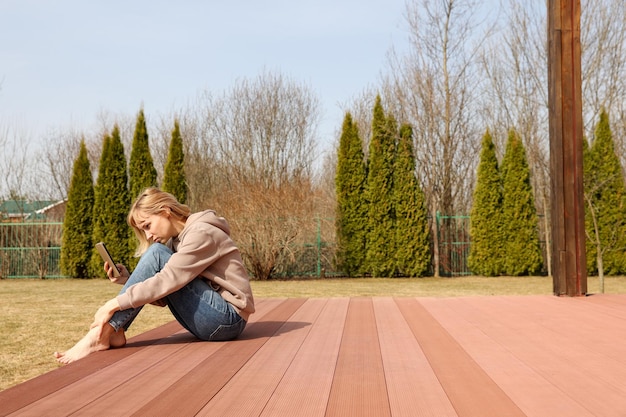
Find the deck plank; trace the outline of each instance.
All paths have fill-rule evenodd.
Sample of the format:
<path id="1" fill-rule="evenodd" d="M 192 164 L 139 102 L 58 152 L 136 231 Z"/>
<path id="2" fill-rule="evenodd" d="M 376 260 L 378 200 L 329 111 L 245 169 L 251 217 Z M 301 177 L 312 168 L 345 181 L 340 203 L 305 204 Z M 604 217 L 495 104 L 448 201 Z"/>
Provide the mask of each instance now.
<path id="1" fill-rule="evenodd" d="M 172 322 L 132 338 L 124 349 L 115 349 L 105 352 L 99 352 L 91 355 L 87 358 L 72 364 L 61 367 L 32 379 L 26 384 L 20 384 L 0 392 L 1 403 L 0 416 L 5 416 L 26 406 L 40 399 L 47 399 L 51 395 L 69 385 L 77 382 L 99 370 L 107 367 L 114 363 L 139 351 L 146 346 L 154 343 L 180 330 L 180 324 Z"/>
<path id="2" fill-rule="evenodd" d="M 154 366 L 144 366 L 148 362 L 134 358 L 137 363 L 145 369 L 135 377 L 131 378 L 81 409 L 81 414 L 90 415 L 128 415 L 136 412 L 167 390 L 209 356 L 213 354 L 223 346 L 226 342 L 201 343 L 190 334 L 181 328 L 182 334 L 175 334 L 169 337 L 163 344 L 177 344 L 186 339 L 186 343 L 178 349 L 170 349 L 170 353 L 164 357 L 162 361 L 156 362 Z M 250 323 L 260 320 L 269 312 L 285 300 L 274 299 L 270 301 L 264 300 L 257 305 L 257 314 Z M 123 364 L 116 365 L 112 372 L 128 373 Z M 129 392 L 134 393 L 132 404 L 126 401 Z M 147 353 L 151 356 L 152 352 Z"/>
<path id="3" fill-rule="evenodd" d="M 453 417 L 457 415 L 449 399 L 440 384 L 435 373 L 430 365 L 426 356 L 394 301 L 390 298 L 376 298 L 374 303 L 385 376 L 392 415 L 396 417 Z"/>
<path id="4" fill-rule="evenodd" d="M 170 389 L 131 415 L 138 417 L 164 415 L 190 416 L 198 413 L 243 366 L 262 345 L 267 342 L 293 313 L 304 303 L 304 299 L 288 299 L 264 316 L 264 320 L 252 323 L 248 327 L 242 337 L 223 346 L 214 354 L 208 357 L 175 383 Z"/>
<path id="5" fill-rule="evenodd" d="M 482 321 L 472 320 L 472 304 L 460 299 L 443 302 L 438 302 L 422 298 L 422 303 L 425 307 L 449 333 L 453 334 L 455 338 L 484 371 L 501 387 L 522 410 L 528 417 L 571 417 L 576 416 L 583 417 L 592 417 L 591 413 L 578 403 L 572 402 L 570 397 L 517 356 L 488 331 L 484 329 Z M 495 328 L 508 324 L 499 321 L 500 317 L 492 314 L 488 319 L 490 326 Z"/>
<path id="6" fill-rule="evenodd" d="M 128 347 L 101 352 L 0 392 L 0 416 L 172 416 L 227 416 L 266 417 L 293 415 L 308 417 L 337 416 L 452 417 L 524 416 L 533 417 L 622 417 L 626 415 L 626 346 L 621 339 L 626 330 L 626 295 L 610 296 L 598 295 L 577 298 L 546 296 L 503 297 L 407 298 L 375 297 L 292 299 L 282 298 L 258 300 L 258 308 L 240 339 L 228 342 L 199 342 L 174 322 L 129 340 Z"/>
<path id="7" fill-rule="evenodd" d="M 194 369 L 200 362 L 220 349 L 225 342 L 199 344 L 195 340 L 179 346 L 169 345 L 157 354 L 152 350 L 146 349 L 146 357 L 142 359 L 138 357 L 133 359 L 144 369 L 139 369 L 135 377 L 126 379 L 121 383 L 113 387 L 106 393 L 80 409 L 81 414 L 97 416 L 112 415 L 126 415 L 134 413 L 156 399 L 163 392 L 169 389 L 179 380 Z M 126 375 L 130 373 L 124 362 L 119 366 L 111 367 L 110 373 L 120 373 Z M 131 404 L 127 400 L 128 393 L 133 393 L 133 400 Z M 102 380 L 111 381 L 103 375 L 94 375 Z M 172 340 L 166 343 L 176 343 Z"/>
<path id="8" fill-rule="evenodd" d="M 581 339 L 574 334 L 565 337 L 547 328 L 543 324 L 551 314 L 556 314 L 551 310 L 562 307 L 561 299 L 550 300 L 550 308 L 536 309 L 534 304 L 514 303 L 511 299 L 504 297 L 486 297 L 478 302 L 474 299 L 456 300 L 457 308 L 465 317 L 480 325 L 482 331 L 503 345 L 513 354 L 568 397 L 558 404 L 578 403 L 581 409 L 592 410 L 604 416 L 626 416 L 626 394 L 613 374 L 623 374 L 623 367 L 612 366 L 613 361 L 601 355 L 596 354 L 594 349 L 580 343 Z M 511 384 L 511 389 L 529 389 L 519 384 Z M 546 405 L 544 400 L 536 406 L 545 409 Z M 462 303 L 470 303 L 472 308 L 463 308 Z M 568 319 L 568 315 L 562 315 L 564 323 Z M 493 318 L 495 311 L 499 312 L 497 318 Z M 569 299 L 575 303 L 581 300 Z M 607 378 L 613 382 L 608 384 Z M 577 414 L 567 414 L 572 417 Z"/>
<path id="9" fill-rule="evenodd" d="M 372 300 L 363 298 L 352 298 L 349 305 L 334 378 L 330 394 L 326 416 L 383 417 L 391 415 L 388 400 L 384 376 L 380 347 L 374 314 Z"/>
<path id="10" fill-rule="evenodd" d="M 69 385 L 57 391 L 52 395 L 33 403 L 19 411 L 18 415 L 45 416 L 49 417 L 66 416 L 85 408 L 85 404 L 91 405 L 100 398 L 106 404 L 111 390 L 122 385 L 126 382 L 137 378 L 148 369 L 152 369 L 169 356 L 177 354 L 188 343 L 193 341 L 186 333 L 181 335 L 180 343 L 170 344 L 165 338 L 161 344 L 150 346 L 131 356 L 124 358 L 112 365 L 86 376 L 79 381 Z M 105 405 L 104 410 L 108 410 Z"/>
<path id="11" fill-rule="evenodd" d="M 459 343 L 445 330 L 423 306 L 420 302 L 414 299 L 395 299 L 398 305 L 420 345 L 424 351 L 442 386 L 449 398 L 459 417 L 473 416 L 492 417 L 500 417 L 504 415 L 508 417 L 525 416 L 520 409 L 467 353 Z"/>
<path id="12" fill-rule="evenodd" d="M 307 300 L 292 316 L 258 351 L 244 366 L 196 416 L 259 416 L 278 385 L 298 352 L 325 304 L 325 300 L 317 300 Z M 245 386 L 246 396 L 238 395 L 242 390 Z M 280 354 L 276 354 L 279 350 Z"/>
<path id="13" fill-rule="evenodd" d="M 563 314 L 562 310 L 571 302 L 580 302 L 584 300 L 570 299 L 558 299 L 549 303 L 551 310 L 545 305 L 540 313 L 531 306 L 518 303 L 507 307 L 503 319 L 524 315 L 530 318 L 519 325 L 520 331 L 513 335 L 511 330 L 505 334 L 511 338 L 511 349 L 521 350 L 520 333 L 525 335 L 524 340 L 527 345 L 524 354 L 528 355 L 527 362 L 539 369 L 565 392 L 569 393 L 574 401 L 579 401 L 586 407 L 607 416 L 626 416 L 626 368 L 617 361 L 597 352 L 598 337 L 594 335 L 592 345 L 580 342 L 584 340 L 580 335 L 580 329 L 568 333 L 558 332 L 545 326 L 546 318 L 555 309 L 563 318 L 562 323 L 567 323 L 571 318 L 569 314 Z M 488 300 L 496 308 L 505 304 L 506 300 Z M 532 353 L 537 358 L 531 358 Z M 544 342 L 550 340 L 549 345 Z"/>
<path id="14" fill-rule="evenodd" d="M 338 356 L 349 302 L 347 298 L 328 299 L 323 309 L 311 329 L 301 348 L 261 414 L 262 417 L 281 416 L 314 417 L 323 417 L 326 411 L 328 399 L 331 388 Z"/>

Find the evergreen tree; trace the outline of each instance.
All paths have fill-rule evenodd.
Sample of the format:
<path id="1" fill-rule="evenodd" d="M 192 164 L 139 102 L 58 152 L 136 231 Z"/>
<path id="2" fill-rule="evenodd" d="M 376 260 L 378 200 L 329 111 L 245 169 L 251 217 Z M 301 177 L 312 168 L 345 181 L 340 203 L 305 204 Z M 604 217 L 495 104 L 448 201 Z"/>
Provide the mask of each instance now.
<path id="1" fill-rule="evenodd" d="M 395 159 L 393 189 L 396 223 L 395 227 L 396 267 L 397 271 L 405 276 L 416 277 L 426 275 L 429 269 L 431 260 L 430 249 L 430 240 L 427 209 L 424 195 L 415 174 L 415 159 L 413 151 L 413 132 L 411 126 L 403 125 L 400 130 L 400 135 Z"/>
<path id="2" fill-rule="evenodd" d="M 92 235 L 92 224 L 94 200 L 94 185 L 90 165 L 84 140 L 81 140 L 79 153 L 74 163 L 72 175 L 70 184 L 63 226 L 63 242 L 61 248 L 61 255 L 60 264 L 63 274 L 76 278 L 86 278 L 90 277 L 89 269 L 90 255 L 93 248 Z"/>
<path id="3" fill-rule="evenodd" d="M 595 171 L 596 167 L 592 167 L 594 164 L 591 153 L 591 149 L 587 140 L 583 140 L 583 182 L 585 201 L 584 200 L 586 240 L 586 266 L 588 275 L 593 275 L 598 273 L 599 262 L 597 248 L 599 238 L 596 234 L 596 225 L 597 220 L 595 220 L 596 212 L 593 208 L 594 203 L 598 196 L 595 188 L 598 186 L 594 185 L 595 179 Z"/>
<path id="4" fill-rule="evenodd" d="M 395 121 L 386 118 L 381 102 L 380 96 L 377 96 L 373 111 L 372 134 L 369 149 L 367 185 L 367 196 L 369 210 L 367 240 L 366 261 L 369 272 L 374 276 L 390 277 L 396 273 L 395 262 L 394 232 L 395 216 L 393 208 L 393 163 L 395 155 Z"/>
<path id="5" fill-rule="evenodd" d="M 587 233 L 591 238 L 587 243 L 587 258 L 588 264 L 595 272 L 599 258 L 596 250 L 600 246 L 603 269 L 606 274 L 611 275 L 626 273 L 626 261 L 624 253 L 626 246 L 626 189 L 621 165 L 615 151 L 613 138 L 610 126 L 609 117 L 605 110 L 602 110 L 594 135 L 594 139 L 585 161 L 588 165 L 585 169 L 585 190 L 591 204 L 597 223 L 599 242 L 596 242 L 595 233 L 590 221 L 585 221 L 588 226 Z M 592 216 L 588 204 L 586 210 L 586 220 Z"/>
<path id="6" fill-rule="evenodd" d="M 126 264 L 132 270 L 132 261 L 130 244 L 132 232 L 126 220 L 130 205 L 129 191 L 127 186 L 128 178 L 123 145 L 120 138 L 119 128 L 116 124 L 110 136 L 105 136 L 97 181 L 95 189 L 93 243 L 104 241 L 115 262 Z M 93 276 L 105 276 L 102 266 L 103 262 L 97 252 L 93 249 L 91 265 Z"/>
<path id="7" fill-rule="evenodd" d="M 170 193 L 176 197 L 178 201 L 184 204 L 187 200 L 187 186 L 184 168 L 184 155 L 183 144 L 178 121 L 176 120 L 172 131 L 167 160 L 165 167 L 162 189 Z"/>
<path id="8" fill-rule="evenodd" d="M 111 139 L 110 135 L 106 134 L 103 139 L 102 150 L 98 167 L 98 174 L 94 191 L 94 202 L 92 216 L 93 238 L 92 240 L 94 244 L 104 240 L 105 232 L 105 220 L 103 213 L 106 208 L 107 204 L 106 200 L 103 195 L 98 190 L 104 187 L 104 183 L 107 177 L 106 172 L 110 157 L 110 147 Z M 90 265 L 90 276 L 93 277 L 103 276 L 102 267 L 102 260 L 97 254 L 97 250 L 93 249 L 88 252 L 91 254 Z"/>
<path id="9" fill-rule="evenodd" d="M 487 276 L 498 276 L 503 270 L 505 236 L 502 235 L 502 187 L 495 147 L 490 132 L 487 130 L 482 139 L 482 147 L 477 174 L 477 180 L 474 192 L 470 220 L 470 226 L 471 246 L 468 258 L 468 265 L 472 273 Z"/>
<path id="10" fill-rule="evenodd" d="M 595 183 L 596 167 L 593 167 L 594 163 L 591 153 L 591 149 L 587 140 L 583 140 L 583 185 L 585 197 L 585 232 L 587 239 L 585 243 L 587 267 L 587 274 L 593 275 L 598 273 L 598 257 L 597 246 L 599 238 L 596 234 L 596 211 L 593 209 L 594 203 L 598 196 Z"/>
<path id="11" fill-rule="evenodd" d="M 149 145 L 149 139 L 143 109 L 138 112 L 134 134 L 130 158 L 129 173 L 129 186 L 131 199 L 135 199 L 145 188 L 157 185 L 157 173 L 154 167 L 153 160 L 151 156 Z"/>
<path id="12" fill-rule="evenodd" d="M 337 201 L 336 227 L 337 235 L 337 257 L 338 269 L 350 276 L 355 276 L 364 272 L 365 260 L 365 228 L 367 220 L 367 205 L 364 194 L 367 175 L 361 138 L 359 137 L 357 125 L 353 121 L 350 113 L 346 113 L 343 123 L 339 146 L 335 181 Z"/>
<path id="13" fill-rule="evenodd" d="M 542 257 L 538 234 L 538 221 L 530 178 L 530 172 L 527 162 L 523 145 L 517 133 L 511 129 L 509 136 L 501 168 L 502 172 L 503 196 L 502 213 L 503 235 L 505 239 L 504 264 L 504 273 L 511 276 L 530 275 L 537 273 L 540 269 L 542 264 Z"/>

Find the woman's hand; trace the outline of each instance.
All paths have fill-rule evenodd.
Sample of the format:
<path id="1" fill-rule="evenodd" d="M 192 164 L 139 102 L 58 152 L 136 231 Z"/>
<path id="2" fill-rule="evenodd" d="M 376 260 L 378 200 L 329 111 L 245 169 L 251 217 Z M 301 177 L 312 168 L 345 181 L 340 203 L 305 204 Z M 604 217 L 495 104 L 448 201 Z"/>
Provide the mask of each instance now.
<path id="1" fill-rule="evenodd" d="M 94 321 L 91 325 L 90 328 L 98 327 L 102 328 L 111 318 L 115 312 L 120 310 L 120 307 L 117 298 L 113 298 L 105 303 L 105 304 L 98 309 L 94 316 Z"/>
<path id="2" fill-rule="evenodd" d="M 109 263 L 105 261 L 104 265 L 104 269 L 107 275 L 111 282 L 118 284 L 125 284 L 128 279 L 130 274 L 126 267 L 122 264 L 117 264 L 116 266 L 120 273 L 120 277 L 115 277 L 113 274 L 113 266 L 109 265 Z"/>

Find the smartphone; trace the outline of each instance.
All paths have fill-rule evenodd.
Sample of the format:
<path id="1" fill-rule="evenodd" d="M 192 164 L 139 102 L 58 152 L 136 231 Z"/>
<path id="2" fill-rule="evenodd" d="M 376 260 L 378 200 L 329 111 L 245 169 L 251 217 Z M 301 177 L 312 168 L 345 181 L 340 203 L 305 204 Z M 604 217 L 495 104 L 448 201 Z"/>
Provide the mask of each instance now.
<path id="1" fill-rule="evenodd" d="M 102 242 L 98 242 L 95 246 L 103 260 L 113 267 L 113 276 L 116 277 L 120 277 L 120 272 L 117 267 L 110 254 L 106 248 L 105 244 Z"/>

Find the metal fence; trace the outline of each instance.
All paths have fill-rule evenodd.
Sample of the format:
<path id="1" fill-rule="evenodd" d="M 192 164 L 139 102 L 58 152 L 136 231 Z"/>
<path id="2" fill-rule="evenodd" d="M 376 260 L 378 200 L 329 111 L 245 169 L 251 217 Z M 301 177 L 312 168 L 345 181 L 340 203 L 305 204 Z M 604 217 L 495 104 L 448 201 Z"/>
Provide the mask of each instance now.
<path id="1" fill-rule="evenodd" d="M 47 223 L 0 223 L 0 279 L 7 278 L 68 278 L 61 273 L 60 266 L 60 258 L 63 226 L 62 222 Z M 303 243 L 292 251 L 295 255 L 285 262 L 276 274 L 277 277 L 314 277 L 335 276 L 339 274 L 334 269 L 334 238 L 332 227 L 333 219 L 315 218 L 315 242 Z"/>
<path id="2" fill-rule="evenodd" d="M 470 247 L 469 225 L 470 219 L 470 215 L 445 216 L 437 213 L 436 220 L 439 248 L 439 270 L 440 276 L 458 276 L 471 274 L 467 263 Z"/>
<path id="3" fill-rule="evenodd" d="M 60 257 L 62 237 L 62 223 L 34 223 L 0 223 L 0 278 L 65 278 L 60 269 Z M 282 265 L 275 275 L 280 278 L 299 277 L 323 277 L 342 276 L 342 272 L 335 269 L 334 219 L 315 218 L 315 236 L 309 236 L 309 242 L 300 243 L 293 256 Z M 439 272 L 441 276 L 459 276 L 471 274 L 467 263 L 470 247 L 469 225 L 470 217 L 466 215 L 460 216 L 444 216 L 438 214 L 435 219 L 439 248 Z M 545 253 L 545 242 L 541 241 L 541 245 Z"/>
<path id="4" fill-rule="evenodd" d="M 468 259 L 471 245 L 470 232 L 470 215 L 465 215 L 447 216 L 437 213 L 436 220 L 436 228 L 438 236 L 439 250 L 439 270 L 440 276 L 460 276 L 473 274 L 468 265 Z M 539 239 L 539 243 L 543 258 L 541 274 L 547 274 L 547 242 L 540 229 L 538 231 Z M 540 220 L 544 217 L 541 215 L 538 216 Z"/>
<path id="5" fill-rule="evenodd" d="M 334 218 L 315 217 L 311 227 L 302 227 L 309 232 L 303 232 L 303 241 L 293 244 L 293 247 L 288 251 L 293 255 L 282 259 L 281 263 L 272 275 L 278 278 L 311 277 L 319 278 L 340 276 L 344 275 L 341 271 L 337 271 L 335 265 L 335 227 Z"/>
<path id="6" fill-rule="evenodd" d="M 63 277 L 60 271 L 60 254 L 63 224 L 61 222 L 47 223 L 32 222 L 27 223 L 0 223 L 0 278 L 59 278 Z"/>

